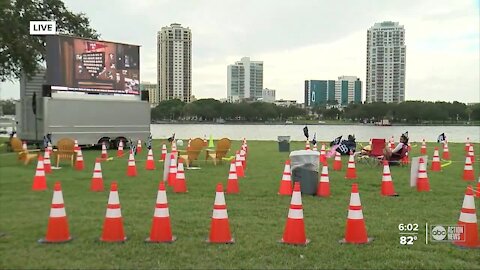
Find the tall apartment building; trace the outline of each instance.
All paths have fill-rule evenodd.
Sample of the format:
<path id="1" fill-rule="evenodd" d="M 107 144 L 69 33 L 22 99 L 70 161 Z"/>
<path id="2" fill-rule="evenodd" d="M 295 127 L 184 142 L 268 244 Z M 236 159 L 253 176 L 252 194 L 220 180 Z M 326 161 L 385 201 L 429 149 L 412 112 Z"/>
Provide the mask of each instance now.
<path id="1" fill-rule="evenodd" d="M 351 103 L 362 103 L 362 82 L 355 76 L 341 76 L 336 80 L 306 80 L 304 93 L 305 103 L 305 107 L 312 107 L 316 105 L 337 104 L 344 106 L 346 106 Z"/>
<path id="2" fill-rule="evenodd" d="M 179 99 L 185 102 L 191 102 L 191 73 L 192 66 L 191 55 L 191 30 L 187 27 L 182 27 L 181 24 L 174 23 L 169 26 L 162 27 L 157 36 L 157 61 L 158 59 L 157 75 L 160 101 L 174 99 Z"/>
<path id="3" fill-rule="evenodd" d="M 262 97 L 263 81 L 263 61 L 250 61 L 250 57 L 244 57 L 233 65 L 228 65 L 227 70 L 227 100 L 230 102 L 236 102 L 245 99 L 255 100 Z"/>
<path id="4" fill-rule="evenodd" d="M 384 21 L 386 22 L 376 23 L 367 32 L 366 91 L 366 102 L 376 102 L 399 103 L 405 101 L 405 81 L 406 59 L 405 32 L 404 26 L 396 22 Z"/>
<path id="5" fill-rule="evenodd" d="M 141 81 L 140 86 L 141 91 L 146 91 L 148 92 L 149 102 L 151 107 L 155 107 L 159 104 L 160 100 L 159 90 L 158 89 L 157 84 L 155 84 L 148 82 L 142 82 Z"/>

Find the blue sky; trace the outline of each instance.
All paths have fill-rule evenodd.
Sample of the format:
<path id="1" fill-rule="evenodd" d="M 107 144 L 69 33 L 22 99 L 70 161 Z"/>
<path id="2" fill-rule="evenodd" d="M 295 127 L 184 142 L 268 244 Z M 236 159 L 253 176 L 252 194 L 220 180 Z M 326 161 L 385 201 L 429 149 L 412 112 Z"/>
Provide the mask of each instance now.
<path id="1" fill-rule="evenodd" d="M 334 79 L 342 75 L 358 76 L 365 83 L 366 67 L 366 32 L 374 23 L 388 20 L 398 22 L 405 27 L 407 54 L 406 79 L 406 100 L 414 100 L 480 102 L 479 15 L 480 0 L 421 0 L 362 1 L 348 0 L 332 1 L 310 0 L 299 1 L 283 0 L 139 0 L 87 0 L 83 1 L 67 0 L 65 5 L 73 11 L 86 13 L 95 28 L 101 33 L 103 39 L 141 45 L 141 80 L 156 82 L 156 33 L 163 26 L 177 22 L 192 29 L 193 62 L 192 91 L 197 98 L 210 97 L 221 98 L 226 96 L 227 66 L 247 55 L 253 60 L 264 61 L 264 87 L 277 90 L 277 98 L 303 100 L 304 79 Z M 18 98 L 19 88 L 18 83 L 1 83 L 1 98 Z"/>

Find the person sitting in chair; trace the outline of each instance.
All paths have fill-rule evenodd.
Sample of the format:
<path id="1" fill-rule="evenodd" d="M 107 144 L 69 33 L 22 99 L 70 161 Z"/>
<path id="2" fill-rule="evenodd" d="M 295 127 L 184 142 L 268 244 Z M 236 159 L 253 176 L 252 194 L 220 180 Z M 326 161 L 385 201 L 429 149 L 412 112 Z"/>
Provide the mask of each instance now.
<path id="1" fill-rule="evenodd" d="M 398 145 L 392 150 L 387 146 L 384 150 L 384 158 L 389 161 L 394 160 L 399 160 L 405 156 L 408 151 L 408 140 L 409 140 L 408 136 L 408 132 L 406 132 L 400 136 L 400 141 Z"/>

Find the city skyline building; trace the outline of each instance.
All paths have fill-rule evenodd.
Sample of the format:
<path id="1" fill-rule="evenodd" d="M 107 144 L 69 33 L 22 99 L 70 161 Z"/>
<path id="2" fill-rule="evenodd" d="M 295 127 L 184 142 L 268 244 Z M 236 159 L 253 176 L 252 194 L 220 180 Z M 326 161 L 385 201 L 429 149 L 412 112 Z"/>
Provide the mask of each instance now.
<path id="1" fill-rule="evenodd" d="M 149 102 L 151 107 L 155 107 L 159 104 L 160 100 L 159 90 L 157 84 L 152 83 L 144 81 L 143 80 L 140 84 L 140 87 L 141 91 L 147 91 L 148 93 Z"/>
<path id="2" fill-rule="evenodd" d="M 159 92 L 159 100 L 162 101 L 164 100 L 179 99 L 185 102 L 190 102 L 192 93 L 191 91 L 192 81 L 192 59 L 191 54 L 192 50 L 191 45 L 192 39 L 191 30 L 187 27 L 183 27 L 178 23 L 173 23 L 169 26 L 162 27 L 157 34 L 157 81 Z"/>
<path id="3" fill-rule="evenodd" d="M 244 99 L 255 100 L 262 98 L 263 82 L 263 61 L 251 61 L 249 57 L 244 57 L 233 65 L 227 65 L 227 100 L 230 102 L 237 102 Z"/>
<path id="4" fill-rule="evenodd" d="M 310 107 L 328 105 L 337 105 L 346 106 L 351 103 L 362 103 L 362 82 L 357 76 L 339 76 L 337 80 L 306 80 L 305 83 L 304 94 L 305 106 Z"/>
<path id="5" fill-rule="evenodd" d="M 405 101 L 405 83 L 406 61 L 405 28 L 397 22 L 385 21 L 386 22 L 376 23 L 367 31 L 367 49 L 366 72 L 366 102 L 376 102 L 399 103 Z"/>
<path id="6" fill-rule="evenodd" d="M 276 90 L 266 88 L 262 90 L 262 100 L 263 102 L 274 103 L 276 99 Z"/>

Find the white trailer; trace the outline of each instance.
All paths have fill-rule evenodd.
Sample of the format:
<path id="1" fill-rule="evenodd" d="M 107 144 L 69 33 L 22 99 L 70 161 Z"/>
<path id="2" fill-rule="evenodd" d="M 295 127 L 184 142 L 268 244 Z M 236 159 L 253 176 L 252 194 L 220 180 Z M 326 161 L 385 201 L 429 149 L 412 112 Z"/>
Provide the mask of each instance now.
<path id="1" fill-rule="evenodd" d="M 120 139 L 125 140 L 129 139 L 146 141 L 150 133 L 150 107 L 148 101 L 142 101 L 139 95 L 103 95 L 63 91 L 55 92 L 44 86 L 45 80 L 45 70 L 41 71 L 30 79 L 21 78 L 20 100 L 17 104 L 17 133 L 18 137 L 29 142 L 41 142 L 45 134 L 51 134 L 52 142 L 55 146 L 59 139 L 64 138 L 77 139 L 80 145 L 96 145 L 104 141 L 111 143 L 106 146 L 116 146 Z M 33 113 L 32 103 L 33 93 L 36 93 L 36 117 Z"/>

